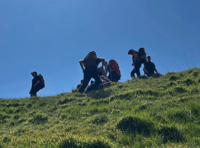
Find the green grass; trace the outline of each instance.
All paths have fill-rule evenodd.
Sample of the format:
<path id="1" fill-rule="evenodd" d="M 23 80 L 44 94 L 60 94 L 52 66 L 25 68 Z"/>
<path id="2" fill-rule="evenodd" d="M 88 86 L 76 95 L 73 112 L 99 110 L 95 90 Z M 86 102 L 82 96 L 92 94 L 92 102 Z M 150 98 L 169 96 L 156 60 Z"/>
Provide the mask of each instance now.
<path id="1" fill-rule="evenodd" d="M 56 96 L 44 97 L 36 97 L 20 99 L 0 99 L 0 148 L 9 148 L 7 147 L 20 148 L 30 147 L 33 148 L 82 148 L 129 148 L 133 147 L 138 148 L 143 148 L 148 147 L 153 148 L 169 148 L 200 147 L 200 69 L 195 68 L 176 73 L 170 72 L 163 76 L 155 75 L 147 79 L 143 77 L 139 78 L 134 78 L 127 82 L 122 83 L 118 82 L 113 82 L 110 86 L 99 91 L 86 94 L 79 94 L 75 88 L 71 93 L 63 93 Z"/>

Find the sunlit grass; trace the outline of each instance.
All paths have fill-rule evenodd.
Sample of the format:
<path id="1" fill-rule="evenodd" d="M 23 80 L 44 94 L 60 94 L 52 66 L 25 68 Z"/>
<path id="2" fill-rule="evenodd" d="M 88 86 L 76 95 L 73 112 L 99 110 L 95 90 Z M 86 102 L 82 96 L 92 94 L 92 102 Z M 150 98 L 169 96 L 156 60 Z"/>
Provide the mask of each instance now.
<path id="1" fill-rule="evenodd" d="M 176 73 L 170 72 L 163 76 L 157 75 L 147 79 L 143 78 L 134 78 L 128 82 L 121 83 L 116 81 L 108 87 L 101 90 L 85 94 L 79 94 L 76 89 L 72 89 L 72 93 L 63 93 L 56 96 L 44 97 L 38 97 L 19 99 L 0 99 L 0 148 L 3 147 L 23 148 L 27 147 L 56 148 L 85 148 L 97 148 L 95 147 L 108 148 L 113 147 L 119 148 L 123 147 L 128 148 L 132 147 L 141 148 L 149 147 L 152 148 L 175 148 L 200 147 L 200 97 L 199 93 L 200 89 L 200 69 L 194 68 L 186 71 Z"/>

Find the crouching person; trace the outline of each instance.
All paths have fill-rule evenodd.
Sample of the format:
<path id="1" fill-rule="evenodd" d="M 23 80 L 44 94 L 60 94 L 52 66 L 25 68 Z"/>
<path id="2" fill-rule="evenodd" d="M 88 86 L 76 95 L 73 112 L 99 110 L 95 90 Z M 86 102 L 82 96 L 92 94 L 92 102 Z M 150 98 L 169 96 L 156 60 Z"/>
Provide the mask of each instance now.
<path id="1" fill-rule="evenodd" d="M 120 72 L 118 63 L 113 59 L 112 58 L 109 62 L 109 64 L 105 67 L 107 67 L 106 74 L 108 70 L 109 74 L 108 79 L 112 80 L 110 81 L 118 82 L 119 79 L 120 81 L 121 76 L 121 72 Z"/>
<path id="2" fill-rule="evenodd" d="M 84 60 L 79 61 L 81 67 L 84 73 L 84 78 L 83 85 L 80 87 L 79 92 L 82 93 L 83 93 L 89 82 L 91 78 L 94 78 L 95 79 L 95 83 L 94 86 L 97 90 L 101 82 L 99 77 L 98 74 L 97 68 L 99 63 L 102 62 L 102 67 L 103 67 L 105 60 L 106 59 L 98 58 L 97 58 L 96 54 L 93 50 L 92 52 L 88 52 L 90 53 L 84 58 Z M 85 68 L 84 70 L 83 65 L 83 63 Z"/>
<path id="3" fill-rule="evenodd" d="M 43 76 L 41 74 L 37 75 L 37 71 L 36 73 L 35 71 L 31 73 L 34 78 L 32 80 L 32 86 L 30 92 L 29 91 L 30 96 L 37 96 L 37 94 L 36 94 L 39 90 L 44 88 L 45 86 Z"/>
<path id="4" fill-rule="evenodd" d="M 77 89 L 81 89 L 80 88 L 83 84 L 83 80 L 84 82 L 83 78 L 80 82 L 81 82 L 81 84 L 77 85 Z"/>

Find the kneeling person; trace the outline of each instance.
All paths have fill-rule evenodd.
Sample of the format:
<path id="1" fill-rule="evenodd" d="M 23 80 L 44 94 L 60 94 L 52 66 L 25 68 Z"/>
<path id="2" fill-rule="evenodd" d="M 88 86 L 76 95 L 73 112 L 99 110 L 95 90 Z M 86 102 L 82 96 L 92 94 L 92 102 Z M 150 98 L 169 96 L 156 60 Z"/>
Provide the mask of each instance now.
<path id="1" fill-rule="evenodd" d="M 118 63 L 113 59 L 112 58 L 109 62 L 109 64 L 107 66 L 107 70 L 105 71 L 109 71 L 109 76 L 108 77 L 111 81 L 118 82 L 119 79 L 120 81 L 121 76 L 121 72 L 120 72 Z"/>

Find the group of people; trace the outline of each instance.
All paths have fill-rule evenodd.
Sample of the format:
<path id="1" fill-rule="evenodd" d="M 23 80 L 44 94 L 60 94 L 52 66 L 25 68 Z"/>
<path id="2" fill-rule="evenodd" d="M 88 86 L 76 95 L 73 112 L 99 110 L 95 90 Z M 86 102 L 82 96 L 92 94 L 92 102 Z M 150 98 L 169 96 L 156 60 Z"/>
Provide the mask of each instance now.
<path id="1" fill-rule="evenodd" d="M 128 52 L 129 55 L 132 55 L 132 62 L 133 60 L 132 66 L 134 66 L 134 68 L 131 72 L 131 77 L 135 77 L 135 72 L 139 78 L 140 76 L 140 69 L 142 64 L 144 64 L 143 69 L 144 73 L 149 77 L 150 76 L 154 73 L 154 70 L 157 74 L 158 72 L 156 68 L 154 63 L 152 61 L 151 63 L 151 58 L 150 56 L 146 57 L 146 53 L 144 48 L 142 47 L 141 49 L 140 47 L 138 51 L 136 51 L 132 49 L 131 48 Z"/>
<path id="2" fill-rule="evenodd" d="M 105 60 L 106 59 L 101 58 L 97 58 L 96 52 L 95 51 L 89 52 L 87 56 L 82 60 L 79 61 L 81 67 L 84 74 L 84 79 L 83 79 L 81 84 L 76 87 L 78 88 L 80 93 L 83 93 L 88 84 L 92 77 L 96 81 L 91 81 L 91 85 L 89 87 L 86 92 L 93 90 L 100 89 L 106 86 L 110 85 L 111 81 L 113 81 L 117 82 L 121 77 L 121 72 L 120 72 L 118 63 L 113 59 L 110 60 L 108 64 Z M 98 66 L 100 62 L 102 62 L 102 66 L 98 68 Z M 109 73 L 109 74 L 107 77 L 107 73 Z"/>
<path id="3" fill-rule="evenodd" d="M 84 74 L 84 78 L 81 80 L 81 84 L 77 85 L 77 88 L 80 93 L 92 91 L 90 90 L 97 90 L 110 85 L 112 81 L 113 82 L 116 82 L 120 80 L 121 76 L 121 74 L 118 63 L 113 59 L 111 59 L 108 63 L 102 58 L 97 58 L 96 51 L 92 51 L 88 53 L 88 54 L 84 59 L 79 61 L 79 63 L 81 67 Z M 140 77 L 140 69 L 142 65 L 143 64 L 144 64 L 143 69 L 145 75 L 146 73 L 147 77 L 151 76 L 154 72 L 154 70 L 157 74 L 158 72 L 153 62 L 151 62 L 151 58 L 150 56 L 146 57 L 146 53 L 144 48 L 140 48 L 138 51 L 131 49 L 128 52 L 129 55 L 132 55 L 132 62 L 133 60 L 132 66 L 134 66 L 134 68 L 131 72 L 131 77 L 135 77 L 135 72 L 137 75 L 137 77 Z M 35 71 L 31 73 L 34 78 L 32 80 L 32 85 L 31 89 L 29 93 L 32 96 L 37 96 L 36 94 L 39 90 L 44 88 L 45 86 L 43 77 L 40 73 L 39 75 Z M 91 83 L 87 90 L 85 91 L 86 88 L 92 77 L 96 81 L 91 81 Z M 102 66 L 98 67 L 99 63 L 101 63 L 102 61 Z M 108 72 L 110 74 L 107 76 Z"/>
<path id="4" fill-rule="evenodd" d="M 101 58 L 97 58 L 96 51 L 92 51 L 88 53 L 88 54 L 84 59 L 84 60 L 79 61 L 79 62 L 84 74 L 84 79 L 81 80 L 81 84 L 80 84 L 76 87 L 78 88 L 80 93 L 83 93 L 88 84 L 92 77 L 93 78 L 95 79 L 95 82 L 91 81 L 91 85 L 89 87 L 86 91 L 86 92 L 97 89 L 100 89 L 106 86 L 107 86 L 113 81 L 117 82 L 121 77 L 121 72 L 120 72 L 118 63 L 113 59 L 110 60 L 108 64 L 105 60 L 106 59 Z M 131 77 L 135 77 L 135 72 L 137 75 L 137 77 L 140 77 L 140 69 L 142 64 L 144 64 L 143 69 L 144 73 L 149 77 L 150 76 L 155 72 L 158 73 L 154 63 L 152 61 L 151 63 L 151 58 L 150 56 L 146 57 L 146 53 L 144 48 L 143 47 L 138 50 L 138 51 L 131 49 L 128 52 L 129 55 L 132 55 L 132 62 L 133 60 L 132 66 L 134 66 L 134 68 L 131 72 Z M 102 66 L 98 68 L 98 64 L 102 61 Z M 108 71 L 109 73 L 108 77 L 107 75 Z"/>

